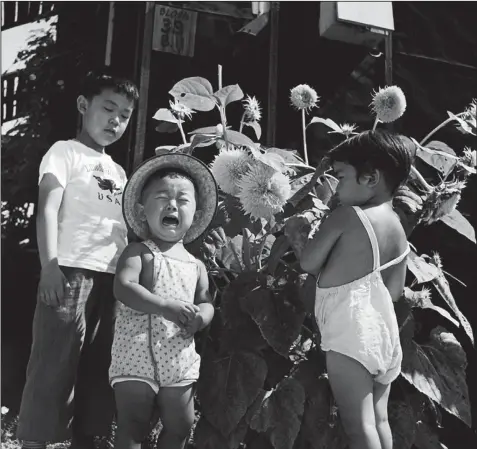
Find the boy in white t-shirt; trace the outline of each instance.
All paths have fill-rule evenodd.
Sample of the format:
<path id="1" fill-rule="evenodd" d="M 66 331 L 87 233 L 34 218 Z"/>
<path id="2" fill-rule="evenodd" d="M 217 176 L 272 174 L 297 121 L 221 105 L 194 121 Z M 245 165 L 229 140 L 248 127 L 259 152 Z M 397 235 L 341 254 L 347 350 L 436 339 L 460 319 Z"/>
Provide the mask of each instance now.
<path id="1" fill-rule="evenodd" d="M 56 142 L 44 156 L 39 169 L 39 195 L 37 221 L 37 238 L 42 269 L 38 292 L 38 299 L 33 325 L 33 342 L 19 417 L 17 436 L 22 442 L 24 448 L 44 448 L 48 442 L 57 442 L 72 438 L 72 449 L 93 448 L 93 437 L 108 434 L 114 413 L 114 399 L 108 376 L 114 328 L 115 304 L 112 287 L 117 260 L 127 243 L 127 232 L 122 213 L 122 193 L 127 180 L 124 170 L 105 153 L 105 148 L 118 140 L 126 129 L 139 95 L 137 88 L 132 82 L 107 75 L 90 73 L 77 100 L 77 107 L 82 117 L 82 128 L 76 139 Z"/>

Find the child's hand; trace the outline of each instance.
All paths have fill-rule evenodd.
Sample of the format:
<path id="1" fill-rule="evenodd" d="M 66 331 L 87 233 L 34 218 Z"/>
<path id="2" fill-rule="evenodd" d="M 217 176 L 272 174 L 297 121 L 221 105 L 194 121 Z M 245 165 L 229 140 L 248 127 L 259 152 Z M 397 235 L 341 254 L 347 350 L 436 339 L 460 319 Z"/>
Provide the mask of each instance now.
<path id="1" fill-rule="evenodd" d="M 197 313 L 195 317 L 186 324 L 184 329 L 182 333 L 182 336 L 187 339 L 193 337 L 195 333 L 202 329 L 203 323 L 203 318 L 201 314 Z"/>
<path id="2" fill-rule="evenodd" d="M 67 290 L 70 286 L 66 278 L 57 263 L 49 263 L 43 267 L 37 294 L 38 299 L 48 306 L 61 306 L 64 300 Z"/>
<path id="3" fill-rule="evenodd" d="M 194 304 L 178 300 L 171 300 L 162 310 L 162 315 L 168 320 L 173 322 L 179 326 L 184 328 L 189 322 L 195 318 L 197 314 L 200 310 L 200 308 Z"/>

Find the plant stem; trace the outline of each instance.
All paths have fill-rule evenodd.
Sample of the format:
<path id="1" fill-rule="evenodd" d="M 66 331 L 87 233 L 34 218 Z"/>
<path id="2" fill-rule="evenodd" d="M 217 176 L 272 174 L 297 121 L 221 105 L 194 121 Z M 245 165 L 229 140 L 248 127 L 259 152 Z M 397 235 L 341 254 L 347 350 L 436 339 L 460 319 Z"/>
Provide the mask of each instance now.
<path id="1" fill-rule="evenodd" d="M 182 126 L 182 121 L 179 119 L 177 123 L 183 140 L 183 143 L 186 144 L 188 143 Z"/>
<path id="2" fill-rule="evenodd" d="M 450 117 L 447 119 L 438 126 L 431 131 L 428 135 L 424 137 L 422 141 L 421 140 L 420 145 L 424 145 L 429 139 L 432 135 L 433 135 L 438 131 L 454 120 L 456 119 L 454 117 Z M 456 118 L 464 114 L 462 113 L 458 113 L 460 114 L 456 114 Z"/>
<path id="3" fill-rule="evenodd" d="M 243 129 L 244 123 L 244 121 L 246 113 L 244 112 L 241 118 L 239 131 L 241 134 Z"/>
<path id="4" fill-rule="evenodd" d="M 222 89 L 222 67 L 219 63 L 218 68 L 218 88 L 219 90 Z"/>
<path id="5" fill-rule="evenodd" d="M 421 184 L 424 189 L 429 193 L 433 190 L 433 187 L 427 183 L 416 167 L 412 165 L 411 168 L 411 170 L 414 174 L 418 180 Z"/>
<path id="6" fill-rule="evenodd" d="M 372 130 L 373 131 L 375 131 L 378 123 L 379 121 L 378 117 L 376 117 Z"/>
<path id="7" fill-rule="evenodd" d="M 306 110 L 302 109 L 302 125 L 303 137 L 304 157 L 306 165 L 308 165 L 307 143 L 306 140 L 306 128 L 305 111 Z"/>

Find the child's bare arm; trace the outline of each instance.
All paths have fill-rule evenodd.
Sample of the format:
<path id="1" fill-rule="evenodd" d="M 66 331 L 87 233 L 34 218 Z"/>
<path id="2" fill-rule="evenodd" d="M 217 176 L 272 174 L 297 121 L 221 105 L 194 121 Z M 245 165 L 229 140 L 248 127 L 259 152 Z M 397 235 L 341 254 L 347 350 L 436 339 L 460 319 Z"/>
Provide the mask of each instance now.
<path id="1" fill-rule="evenodd" d="M 203 323 L 201 329 L 207 327 L 213 319 L 214 313 L 214 307 L 212 303 L 212 298 L 209 291 L 209 281 L 207 272 L 204 264 L 200 261 L 198 261 L 200 272 L 196 290 L 195 299 L 195 304 L 201 309 L 200 313 L 202 317 Z"/>
<path id="2" fill-rule="evenodd" d="M 195 296 L 195 304 L 199 307 L 200 311 L 196 315 L 195 319 L 191 320 L 186 327 L 185 337 L 188 338 L 193 336 L 197 332 L 208 326 L 212 320 L 214 315 L 214 308 L 209 290 L 209 281 L 207 272 L 203 262 L 198 261 L 199 270 L 200 270 Z"/>
<path id="3" fill-rule="evenodd" d="M 143 245 L 140 243 L 131 243 L 126 248 L 118 260 L 117 270 L 114 282 L 114 294 L 117 300 L 129 307 L 142 313 L 162 315 L 167 319 L 178 324 L 182 324 L 195 317 L 196 311 L 194 305 L 182 301 L 168 300 L 163 299 L 152 293 L 140 284 L 140 276 L 142 268 L 142 263 Z"/>
<path id="4" fill-rule="evenodd" d="M 63 197 L 64 189 L 59 182 L 55 175 L 47 172 L 43 177 L 39 185 L 38 211 L 36 221 L 38 249 L 42 269 L 38 292 L 38 298 L 42 301 L 49 305 L 60 305 L 65 295 L 65 290 L 68 285 L 65 277 L 59 268 L 57 256 L 58 226 L 58 215 Z"/>
<path id="5" fill-rule="evenodd" d="M 347 207 L 339 207 L 332 212 L 326 220 L 324 220 L 312 239 L 308 242 L 303 251 L 300 258 L 300 265 L 303 270 L 316 276 L 320 272 L 328 257 L 332 249 L 342 234 L 345 228 L 345 224 L 351 219 L 351 209 Z"/>

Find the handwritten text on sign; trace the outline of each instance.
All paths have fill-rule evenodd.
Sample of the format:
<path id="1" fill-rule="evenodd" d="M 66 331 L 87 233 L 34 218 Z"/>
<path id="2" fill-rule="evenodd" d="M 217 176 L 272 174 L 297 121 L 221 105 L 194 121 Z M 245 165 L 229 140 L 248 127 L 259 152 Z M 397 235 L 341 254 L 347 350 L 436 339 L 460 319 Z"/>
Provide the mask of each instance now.
<path id="1" fill-rule="evenodd" d="M 153 50 L 161 51 L 191 57 L 194 55 L 195 38 L 197 18 L 197 12 L 160 5 L 156 5 L 153 41 Z"/>

